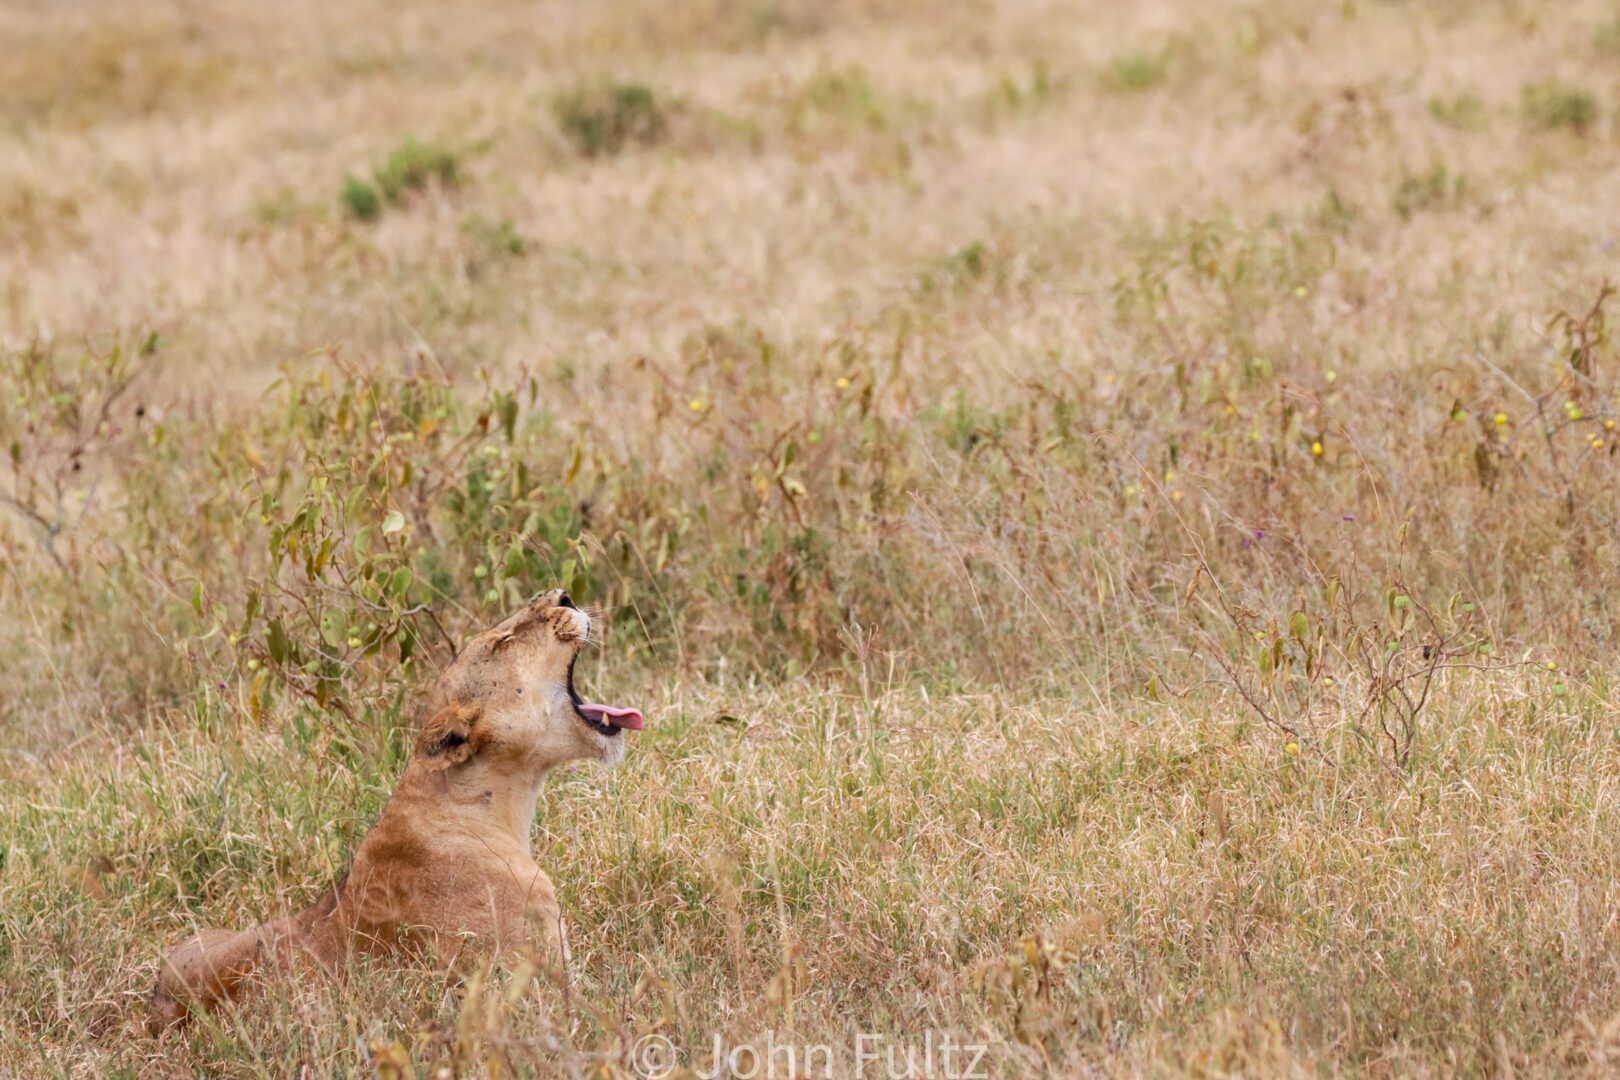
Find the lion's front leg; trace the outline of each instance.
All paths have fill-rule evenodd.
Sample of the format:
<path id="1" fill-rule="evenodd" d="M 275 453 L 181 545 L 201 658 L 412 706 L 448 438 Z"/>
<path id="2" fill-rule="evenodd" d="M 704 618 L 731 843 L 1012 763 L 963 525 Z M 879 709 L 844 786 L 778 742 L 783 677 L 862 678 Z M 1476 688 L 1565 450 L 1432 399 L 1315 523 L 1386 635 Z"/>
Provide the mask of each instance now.
<path id="1" fill-rule="evenodd" d="M 516 872 L 507 864 L 473 890 L 463 885 L 456 891 L 453 904 L 447 903 L 427 915 L 424 927 L 438 966 L 449 975 L 468 976 L 491 959 L 510 969 L 527 960 L 547 970 L 566 964 L 568 955 L 559 906 L 550 879 L 532 863 Z"/>
<path id="2" fill-rule="evenodd" d="M 539 950 L 552 962 L 561 962 L 565 968 L 570 958 L 566 932 L 553 886 L 548 876 L 535 865 L 522 888 L 519 934 L 531 951 Z"/>

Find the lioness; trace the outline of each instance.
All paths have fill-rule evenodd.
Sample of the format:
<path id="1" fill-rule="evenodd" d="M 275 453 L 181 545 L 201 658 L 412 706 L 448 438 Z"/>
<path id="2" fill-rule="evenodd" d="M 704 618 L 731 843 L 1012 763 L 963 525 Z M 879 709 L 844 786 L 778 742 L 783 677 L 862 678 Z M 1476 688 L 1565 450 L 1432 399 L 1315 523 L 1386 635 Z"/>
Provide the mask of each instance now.
<path id="1" fill-rule="evenodd" d="M 531 856 L 530 829 L 542 776 L 554 765 L 583 757 L 617 765 L 626 752 L 621 732 L 644 727 L 641 712 L 582 702 L 573 685 L 573 666 L 591 627 L 590 619 L 560 590 L 552 590 L 472 640 L 437 680 L 427 700 L 411 760 L 376 825 L 364 836 L 349 873 L 307 910 L 247 931 L 206 930 L 176 946 L 163 965 L 151 998 L 147 1026 L 154 1034 L 187 1017 L 192 1010 L 235 998 L 252 975 L 290 970 L 335 971 L 353 954 L 424 950 L 447 960 L 460 950 L 468 933 L 496 948 L 560 949 L 563 938 L 553 886 Z"/>

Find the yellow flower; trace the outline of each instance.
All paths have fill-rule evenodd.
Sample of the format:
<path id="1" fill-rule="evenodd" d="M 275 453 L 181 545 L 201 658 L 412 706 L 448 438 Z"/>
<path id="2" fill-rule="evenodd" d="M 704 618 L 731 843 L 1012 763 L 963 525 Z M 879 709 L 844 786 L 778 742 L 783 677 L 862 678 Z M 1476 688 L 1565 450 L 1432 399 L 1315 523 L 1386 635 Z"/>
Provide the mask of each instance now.
<path id="1" fill-rule="evenodd" d="M 1330 369 L 1326 372 L 1325 377 L 1327 382 L 1332 383 L 1336 381 L 1337 375 L 1336 370 Z"/>
<path id="2" fill-rule="evenodd" d="M 851 381 L 846 377 L 842 377 L 836 378 L 835 385 L 837 388 L 842 389 L 849 387 Z"/>
<path id="3" fill-rule="evenodd" d="M 1502 412 L 1498 412 L 1494 417 L 1494 421 L 1497 426 L 1507 426 L 1510 421 L 1508 415 Z"/>
<path id="4" fill-rule="evenodd" d="M 1606 430 L 1614 430 L 1616 427 L 1616 421 L 1613 419 L 1607 419 L 1604 424 Z"/>
<path id="5" fill-rule="evenodd" d="M 1549 660 L 1546 664 L 1547 670 L 1552 671 L 1557 671 L 1557 666 L 1556 662 Z"/>
<path id="6" fill-rule="evenodd" d="M 705 404 L 701 399 L 695 398 L 689 402 L 689 409 L 694 413 L 700 413 L 705 409 Z"/>
<path id="7" fill-rule="evenodd" d="M 1174 490 L 1171 494 L 1172 501 L 1179 502 L 1184 498 L 1184 492 L 1180 490 Z"/>
<path id="8" fill-rule="evenodd" d="M 1290 756 L 1297 756 L 1300 748 L 1297 742 L 1293 741 L 1289 741 L 1285 746 L 1285 752 Z"/>
<path id="9" fill-rule="evenodd" d="M 1298 285 L 1294 291 L 1296 297 L 1303 298 L 1309 294 L 1309 289 L 1303 285 Z"/>
<path id="10" fill-rule="evenodd" d="M 1321 457 L 1324 453 L 1324 448 L 1321 440 L 1316 440 L 1311 445 L 1311 452 L 1313 456 Z"/>

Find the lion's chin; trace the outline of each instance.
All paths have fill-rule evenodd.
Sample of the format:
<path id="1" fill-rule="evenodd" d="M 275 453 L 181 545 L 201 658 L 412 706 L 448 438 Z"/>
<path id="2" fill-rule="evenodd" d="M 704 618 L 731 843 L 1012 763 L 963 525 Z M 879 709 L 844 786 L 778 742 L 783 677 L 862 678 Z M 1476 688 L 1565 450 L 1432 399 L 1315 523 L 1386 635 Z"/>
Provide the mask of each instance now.
<path id="1" fill-rule="evenodd" d="M 626 742 L 624 738 L 620 737 L 597 736 L 598 742 L 601 748 L 601 763 L 608 768 L 615 768 L 625 760 L 626 754 Z"/>

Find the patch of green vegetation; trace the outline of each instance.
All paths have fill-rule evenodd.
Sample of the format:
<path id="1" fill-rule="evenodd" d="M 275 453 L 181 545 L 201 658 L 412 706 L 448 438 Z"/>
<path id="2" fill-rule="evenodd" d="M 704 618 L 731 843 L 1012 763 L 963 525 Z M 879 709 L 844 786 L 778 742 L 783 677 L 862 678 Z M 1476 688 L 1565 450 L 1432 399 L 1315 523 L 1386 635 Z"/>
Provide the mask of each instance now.
<path id="1" fill-rule="evenodd" d="M 668 116 L 653 90 L 641 83 L 610 83 L 578 87 L 556 96 L 552 103 L 552 112 L 563 133 L 581 155 L 592 158 L 617 154 L 629 148 L 651 146 L 663 138 L 668 125 Z"/>
<path id="2" fill-rule="evenodd" d="M 529 250 L 530 240 L 520 232 L 508 217 L 494 221 L 475 214 L 463 222 L 463 229 L 479 246 L 491 255 L 515 257 L 524 255 Z"/>
<path id="3" fill-rule="evenodd" d="M 446 186 L 454 186 L 459 180 L 459 164 L 455 155 L 441 146 L 408 138 L 374 171 L 373 176 L 380 191 L 389 202 L 397 202 L 408 193 L 425 188 L 435 180 Z"/>
<path id="4" fill-rule="evenodd" d="M 1448 97 L 1436 96 L 1431 98 L 1428 104 L 1429 113 L 1441 124 L 1459 131 L 1476 132 L 1484 129 L 1488 119 L 1484 103 L 1478 96 L 1470 92 L 1463 92 Z"/>
<path id="5" fill-rule="evenodd" d="M 1592 93 L 1582 88 L 1552 80 L 1547 80 L 1526 85 L 1522 92 L 1523 110 L 1527 121 L 1534 126 L 1547 130 L 1566 129 L 1583 136 L 1597 120 L 1599 113 L 1598 103 Z"/>
<path id="6" fill-rule="evenodd" d="M 949 254 L 930 261 L 922 270 L 919 281 L 919 288 L 924 294 L 944 290 L 955 291 L 979 282 L 996 280 L 1000 275 L 995 252 L 984 241 L 975 241 Z"/>
<path id="7" fill-rule="evenodd" d="M 990 121 L 1023 113 L 1037 112 L 1053 104 L 1068 87 L 1056 77 L 1045 62 L 1037 61 L 1024 71 L 1004 73 L 982 97 L 980 107 L 985 119 Z"/>
<path id="8" fill-rule="evenodd" d="M 1451 208 L 1460 204 L 1470 192 L 1466 176 L 1452 173 L 1444 164 L 1437 163 L 1423 173 L 1406 173 L 1397 184 L 1392 201 L 1393 207 L 1402 220 L 1408 220 L 1415 214 L 1422 211 Z"/>
<path id="9" fill-rule="evenodd" d="M 382 209 L 382 199 L 373 185 L 350 174 L 345 179 L 341 195 L 342 202 L 349 213 L 360 221 L 373 221 L 380 216 Z"/>
<path id="10" fill-rule="evenodd" d="M 882 101 L 865 67 L 857 65 L 836 68 L 826 67 L 819 70 L 800 87 L 791 105 L 794 126 L 801 129 L 812 123 L 832 121 L 833 125 L 854 128 L 880 129 L 885 125 L 886 116 Z"/>
<path id="11" fill-rule="evenodd" d="M 1049 103 L 1054 97 L 1056 87 L 1048 65 L 1037 61 L 1024 79 L 1010 74 L 1003 76 L 997 83 L 994 93 L 1007 105 L 1013 108 L 1039 108 Z"/>
<path id="12" fill-rule="evenodd" d="M 284 227 L 302 219 L 322 216 L 325 212 L 325 206 L 318 204 L 311 205 L 301 201 L 295 192 L 288 188 L 283 188 L 260 200 L 254 207 L 254 215 L 261 223 L 269 226 Z"/>
<path id="13" fill-rule="evenodd" d="M 1105 82 L 1115 90 L 1128 93 L 1140 93 L 1154 88 L 1164 83 L 1169 76 L 1169 57 L 1165 51 L 1151 53 L 1138 51 L 1123 55 L 1113 60 L 1107 68 Z"/>
<path id="14" fill-rule="evenodd" d="M 435 181 L 444 186 L 453 186 L 459 182 L 460 170 L 458 159 L 452 152 L 440 146 L 408 138 L 374 169 L 370 182 L 350 174 L 345 177 L 341 200 L 347 212 L 360 221 L 373 221 L 380 217 L 385 204 L 399 203 L 409 194 L 426 188 Z"/>
<path id="15" fill-rule="evenodd" d="M 1325 196 L 1313 215 L 1313 221 L 1322 227 L 1334 231 L 1343 231 L 1359 217 L 1359 207 L 1344 197 L 1337 188 L 1332 188 Z"/>

